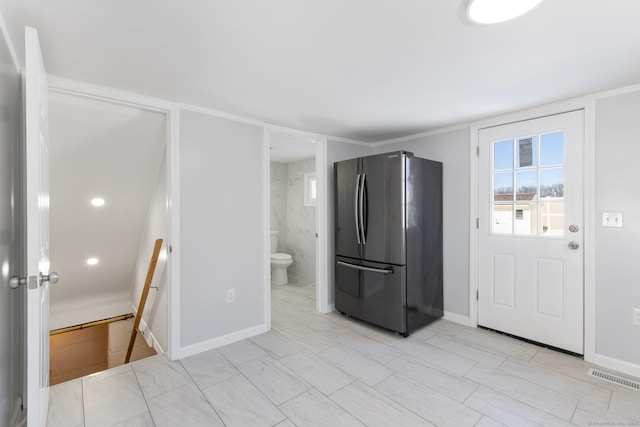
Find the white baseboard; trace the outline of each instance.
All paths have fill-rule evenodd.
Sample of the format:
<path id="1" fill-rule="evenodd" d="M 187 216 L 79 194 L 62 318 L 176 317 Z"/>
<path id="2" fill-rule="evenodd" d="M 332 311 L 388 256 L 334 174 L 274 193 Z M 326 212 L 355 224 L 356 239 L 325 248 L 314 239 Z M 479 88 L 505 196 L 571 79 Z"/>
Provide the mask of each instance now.
<path id="1" fill-rule="evenodd" d="M 443 318 L 446 320 L 466 326 L 471 326 L 471 322 L 469 317 L 454 313 L 446 311 L 445 310 Z"/>
<path id="2" fill-rule="evenodd" d="M 195 344 L 186 346 L 180 348 L 175 358 L 180 359 L 206 351 L 210 350 L 248 338 L 267 332 L 268 332 L 268 328 L 267 323 L 252 327 L 215 338 Z"/>
<path id="3" fill-rule="evenodd" d="M 613 370 L 629 375 L 640 378 L 640 365 L 622 360 L 599 354 L 596 353 L 594 359 L 592 363 L 601 367 Z"/>

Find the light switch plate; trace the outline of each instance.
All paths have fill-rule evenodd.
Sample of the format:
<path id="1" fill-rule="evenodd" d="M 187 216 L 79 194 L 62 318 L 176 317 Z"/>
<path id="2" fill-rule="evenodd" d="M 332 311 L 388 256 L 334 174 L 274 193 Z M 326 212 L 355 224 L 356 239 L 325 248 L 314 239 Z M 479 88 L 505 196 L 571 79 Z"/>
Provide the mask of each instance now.
<path id="1" fill-rule="evenodd" d="M 602 227 L 623 227 L 623 214 L 620 212 L 604 212 L 602 215 Z"/>

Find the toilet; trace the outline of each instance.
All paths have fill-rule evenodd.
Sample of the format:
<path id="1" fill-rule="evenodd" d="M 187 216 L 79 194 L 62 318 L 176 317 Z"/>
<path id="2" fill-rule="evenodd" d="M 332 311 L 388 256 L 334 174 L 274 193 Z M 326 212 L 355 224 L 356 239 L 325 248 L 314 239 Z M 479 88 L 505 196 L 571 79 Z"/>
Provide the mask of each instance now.
<path id="1" fill-rule="evenodd" d="M 293 262 L 291 255 L 283 253 L 277 253 L 277 247 L 278 239 L 277 237 L 278 231 L 271 231 L 270 236 L 270 253 L 271 275 L 271 285 L 283 285 L 288 284 L 287 269 Z"/>

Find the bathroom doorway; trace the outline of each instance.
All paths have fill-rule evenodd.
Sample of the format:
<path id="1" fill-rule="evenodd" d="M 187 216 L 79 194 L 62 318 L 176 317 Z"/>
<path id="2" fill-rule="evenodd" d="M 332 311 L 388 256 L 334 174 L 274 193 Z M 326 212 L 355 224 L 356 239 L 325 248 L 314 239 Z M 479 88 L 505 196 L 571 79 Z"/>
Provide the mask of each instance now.
<path id="1" fill-rule="evenodd" d="M 326 238 L 321 232 L 326 220 L 325 204 L 324 164 L 326 141 L 323 137 L 284 128 L 273 128 L 265 131 L 265 138 L 268 148 L 269 201 L 268 206 L 270 252 L 269 303 L 286 289 L 287 294 L 293 293 L 303 298 L 306 306 L 312 311 L 327 312 L 327 293 L 325 256 Z"/>

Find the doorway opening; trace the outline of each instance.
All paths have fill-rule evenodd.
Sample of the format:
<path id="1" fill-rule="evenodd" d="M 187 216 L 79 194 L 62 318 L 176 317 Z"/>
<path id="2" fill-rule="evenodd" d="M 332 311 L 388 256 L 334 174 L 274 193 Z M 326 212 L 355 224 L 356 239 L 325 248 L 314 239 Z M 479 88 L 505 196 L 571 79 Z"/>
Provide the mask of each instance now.
<path id="1" fill-rule="evenodd" d="M 158 238 L 166 239 L 168 234 L 167 123 L 167 115 L 158 111 L 95 97 L 51 89 L 49 96 L 50 135 L 50 261 L 61 273 L 60 282 L 51 287 L 50 316 L 50 330 L 60 332 L 51 335 L 51 385 L 123 364 L 122 340 L 126 337 L 125 348 L 134 322 L 129 317 L 136 312 L 154 242 Z M 168 295 L 169 275 L 162 272 L 157 287 L 149 294 L 136 344 L 146 346 L 148 350 L 138 349 L 137 353 L 152 354 L 168 352 Z"/>
<path id="2" fill-rule="evenodd" d="M 305 310 L 326 312 L 326 297 L 324 239 L 322 232 L 326 216 L 324 212 L 326 193 L 323 168 L 325 144 L 325 139 L 316 135 L 279 128 L 265 130 L 265 139 L 268 146 L 269 196 L 269 277 L 269 315 L 273 322 L 277 323 L 279 319 L 272 311 L 274 300 L 280 298 L 294 298 Z"/>

